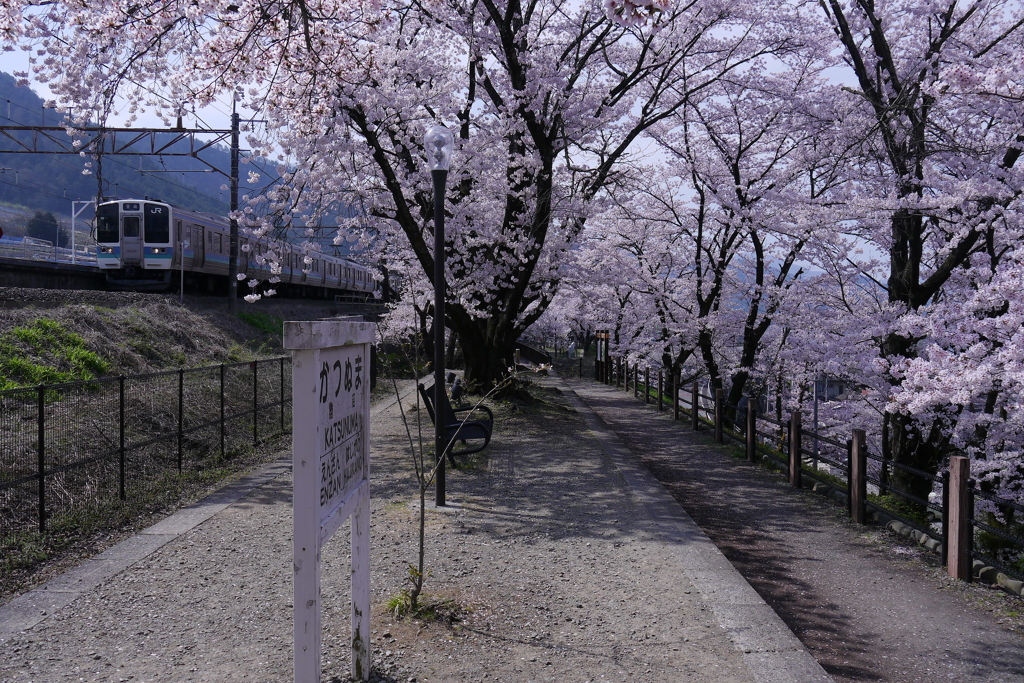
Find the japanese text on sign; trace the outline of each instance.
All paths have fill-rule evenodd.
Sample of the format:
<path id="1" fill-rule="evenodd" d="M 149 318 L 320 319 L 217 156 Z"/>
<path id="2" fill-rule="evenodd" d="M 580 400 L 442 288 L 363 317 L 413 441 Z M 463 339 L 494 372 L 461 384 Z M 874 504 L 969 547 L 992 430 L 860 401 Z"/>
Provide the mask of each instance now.
<path id="1" fill-rule="evenodd" d="M 364 392 L 365 374 L 364 356 L 360 347 L 344 347 L 322 352 L 319 366 L 318 383 L 320 459 L 319 503 L 321 520 L 326 520 L 358 485 L 366 478 L 365 455 Z"/>

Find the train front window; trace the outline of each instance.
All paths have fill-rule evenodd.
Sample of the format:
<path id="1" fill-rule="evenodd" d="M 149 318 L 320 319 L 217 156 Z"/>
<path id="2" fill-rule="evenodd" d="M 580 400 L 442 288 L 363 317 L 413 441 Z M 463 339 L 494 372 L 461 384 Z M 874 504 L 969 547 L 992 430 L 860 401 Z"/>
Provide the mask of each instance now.
<path id="1" fill-rule="evenodd" d="M 128 238 L 135 238 L 139 237 L 140 231 L 140 218 L 137 216 L 125 216 L 123 219 L 123 237 Z"/>
<path id="2" fill-rule="evenodd" d="M 145 242 L 150 243 L 170 243 L 170 219 L 168 207 L 156 204 L 146 203 L 144 211 L 144 226 Z"/>
<path id="3" fill-rule="evenodd" d="M 114 243 L 118 242 L 120 238 L 118 221 L 119 217 L 119 209 L 117 203 L 113 204 L 104 204 L 99 207 L 96 214 L 96 241 L 100 243 Z"/>

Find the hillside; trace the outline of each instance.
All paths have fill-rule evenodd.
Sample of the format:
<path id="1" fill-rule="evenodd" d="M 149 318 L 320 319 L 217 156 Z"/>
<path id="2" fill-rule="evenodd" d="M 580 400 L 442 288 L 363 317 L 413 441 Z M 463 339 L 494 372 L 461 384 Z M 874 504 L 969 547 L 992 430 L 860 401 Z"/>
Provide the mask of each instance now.
<path id="1" fill-rule="evenodd" d="M 278 456 L 287 443 L 288 430 L 274 415 L 263 423 L 258 446 L 247 423 L 240 431 L 219 431 L 228 449 L 218 448 L 217 430 L 194 429 L 177 442 L 183 469 L 174 466 L 174 438 L 150 442 L 155 434 L 167 434 L 168 421 L 178 417 L 172 407 L 176 393 L 159 380 L 121 384 L 131 414 L 118 402 L 118 383 L 87 382 L 67 392 L 46 392 L 45 456 L 50 470 L 46 477 L 46 531 L 40 534 L 37 521 L 42 509 L 36 487 L 15 484 L 37 465 L 36 404 L 23 391 L 5 394 L 0 449 L 0 490 L 0 604 L 24 588 L 38 584 L 219 487 L 224 480 Z M 175 297 L 132 293 L 0 288 L 0 389 L 203 366 L 284 355 L 280 345 L 280 317 L 248 309 L 235 318 L 224 314 L 222 301 L 197 300 L 188 302 L 193 308 L 181 307 Z M 218 390 L 202 380 L 212 376 L 209 371 L 189 374 L 185 419 L 193 426 L 217 417 Z M 130 448 L 123 452 L 124 496 L 118 496 L 117 459 L 110 460 L 110 448 L 120 433 Z M 243 366 L 245 392 L 228 391 L 228 404 L 250 389 L 247 362 Z"/>
<path id="2" fill-rule="evenodd" d="M 104 297 L 105 304 L 70 303 L 42 308 L 30 307 L 0 310 L 0 390 L 22 386 L 71 381 L 122 374 L 129 375 L 183 367 L 197 367 L 282 354 L 279 333 L 281 321 L 266 313 L 243 311 L 234 319 L 216 310 L 197 311 L 179 306 L 176 297 L 117 293 L 118 307 L 110 307 L 110 293 L 97 293 Z M 22 290 L 26 292 L 38 292 L 46 290 Z"/>

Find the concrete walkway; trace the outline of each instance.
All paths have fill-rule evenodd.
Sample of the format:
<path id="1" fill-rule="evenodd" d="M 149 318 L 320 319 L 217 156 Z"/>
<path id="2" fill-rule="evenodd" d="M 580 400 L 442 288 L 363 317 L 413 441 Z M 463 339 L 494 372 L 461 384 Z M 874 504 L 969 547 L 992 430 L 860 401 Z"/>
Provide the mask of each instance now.
<path id="1" fill-rule="evenodd" d="M 709 431 L 693 434 L 684 418 L 675 423 L 671 413 L 633 398 L 629 392 L 584 379 L 567 381 L 616 437 L 657 477 L 716 544 L 837 681 L 884 681 L 899 682 L 962 681 L 1024 682 L 1024 636 L 980 604 L 979 597 L 1015 602 L 1017 598 L 956 582 L 922 560 L 928 552 L 886 537 L 887 533 L 852 524 L 843 508 L 810 492 L 793 490 L 781 475 L 728 456 L 726 448 L 714 446 Z"/>
<path id="2" fill-rule="evenodd" d="M 675 547 L 685 574 L 708 603 L 718 623 L 737 649 L 741 650 L 755 681 L 827 681 L 831 680 L 777 615 L 753 589 L 693 520 L 670 495 L 639 459 L 590 407 L 591 396 L 574 391 L 573 399 L 593 434 L 600 440 L 605 451 L 632 492 L 641 502 L 663 539 Z"/>
<path id="3" fill-rule="evenodd" d="M 822 683 L 831 680 L 790 630 L 627 447 L 588 406 L 605 399 L 598 412 L 612 410 L 613 394 L 595 385 L 577 396 L 565 392 L 571 410 L 551 433 L 509 414 L 489 450 L 487 471 L 455 471 L 448 480 L 453 504 L 445 511 L 432 511 L 428 525 L 436 583 L 479 606 L 458 631 L 424 632 L 384 621 L 379 604 L 401 584 L 407 543 L 410 490 L 402 465 L 405 435 L 394 400 L 374 407 L 372 421 L 373 541 L 375 624 L 375 664 L 384 681 L 526 680 L 731 681 Z M 290 681 L 290 463 L 284 458 L 157 524 L 60 577 L 0 607 L 0 681 Z M 345 552 L 335 549 L 324 556 L 325 660 L 325 672 L 344 672 L 347 602 Z M 568 386 L 554 378 L 549 384 L 564 391 Z M 624 612 L 607 605 L 628 605 Z"/>

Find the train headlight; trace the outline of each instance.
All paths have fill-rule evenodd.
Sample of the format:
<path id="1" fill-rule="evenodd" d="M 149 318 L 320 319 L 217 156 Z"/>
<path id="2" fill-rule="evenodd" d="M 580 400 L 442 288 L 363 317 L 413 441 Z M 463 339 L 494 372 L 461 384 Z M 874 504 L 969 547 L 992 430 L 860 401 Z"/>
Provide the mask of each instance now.
<path id="1" fill-rule="evenodd" d="M 160 254 L 165 253 L 167 252 L 167 248 L 161 248 L 157 247 L 159 248 L 153 248 L 152 251 L 153 254 Z"/>
<path id="2" fill-rule="evenodd" d="M 112 254 L 113 252 L 113 248 L 109 247 L 102 247 L 102 245 L 99 249 L 100 253 L 107 254 Z"/>

